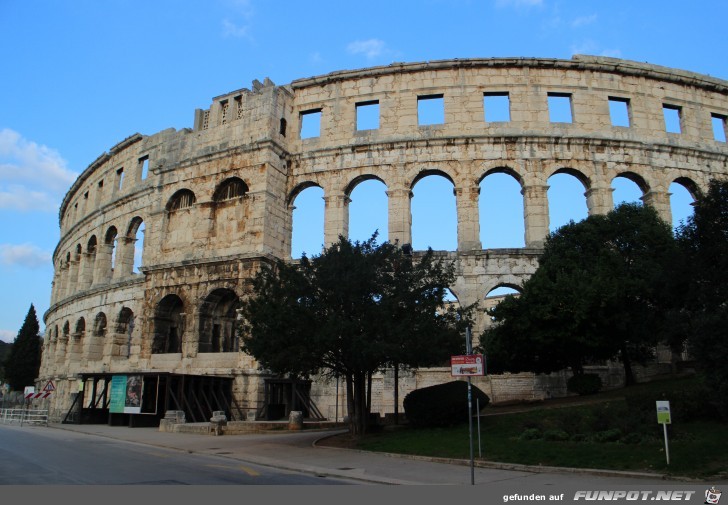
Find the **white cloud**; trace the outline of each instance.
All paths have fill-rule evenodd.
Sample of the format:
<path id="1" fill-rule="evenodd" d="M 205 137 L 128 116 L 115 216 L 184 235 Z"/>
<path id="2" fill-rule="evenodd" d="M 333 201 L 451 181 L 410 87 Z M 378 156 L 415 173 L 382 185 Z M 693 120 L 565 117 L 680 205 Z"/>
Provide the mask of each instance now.
<path id="1" fill-rule="evenodd" d="M 347 45 L 347 51 L 352 54 L 364 54 L 369 59 L 375 58 L 383 54 L 387 51 L 385 42 L 378 39 L 367 39 L 369 40 L 355 41 Z"/>
<path id="2" fill-rule="evenodd" d="M 31 244 L 22 244 L 18 245 L 8 244 L 0 244 L 0 264 L 9 265 L 18 265 L 30 268 L 36 268 L 50 265 L 52 260 L 52 253 L 42 250 L 36 246 Z"/>
<path id="3" fill-rule="evenodd" d="M 249 28 L 247 25 L 243 26 L 239 26 L 227 19 L 224 19 L 222 23 L 223 27 L 223 36 L 226 37 L 241 38 L 249 36 Z"/>
<path id="4" fill-rule="evenodd" d="M 500 8 L 505 7 L 522 7 L 539 6 L 543 4 L 543 0 L 496 0 L 495 5 Z"/>
<path id="5" fill-rule="evenodd" d="M 9 330 L 0 329 L 0 340 L 1 340 L 8 343 L 13 343 L 14 341 L 17 336 L 17 332 L 13 332 Z"/>
<path id="6" fill-rule="evenodd" d="M 604 49 L 599 47 L 599 45 L 592 40 L 586 40 L 577 45 L 572 45 L 571 50 L 572 55 L 578 54 L 583 55 L 595 55 L 609 57 L 614 57 L 616 58 L 621 57 L 621 51 L 618 49 Z"/>
<path id="7" fill-rule="evenodd" d="M 583 16 L 576 18 L 571 22 L 571 26 L 575 28 L 585 26 L 591 24 L 597 20 L 597 14 L 593 14 L 588 16 Z"/>
<path id="8" fill-rule="evenodd" d="M 55 211 L 63 196 L 78 175 L 67 168 L 67 163 L 56 150 L 47 147 L 25 139 L 17 132 L 7 128 L 0 131 L 0 208 L 10 208 L 18 210 L 36 210 Z"/>

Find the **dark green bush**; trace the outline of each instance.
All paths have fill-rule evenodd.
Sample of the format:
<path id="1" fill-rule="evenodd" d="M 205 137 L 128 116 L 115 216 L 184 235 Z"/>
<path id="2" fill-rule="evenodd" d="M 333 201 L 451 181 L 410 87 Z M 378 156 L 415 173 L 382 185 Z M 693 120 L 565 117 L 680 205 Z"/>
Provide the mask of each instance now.
<path id="1" fill-rule="evenodd" d="M 547 441 L 564 441 L 569 440 L 570 436 L 566 431 L 557 429 L 547 430 L 543 435 L 543 439 Z"/>
<path id="2" fill-rule="evenodd" d="M 521 441 L 537 440 L 541 438 L 541 433 L 539 429 L 533 428 L 528 428 L 521 433 L 518 438 Z"/>
<path id="3" fill-rule="evenodd" d="M 621 430 L 614 428 L 616 429 L 612 429 L 598 432 L 594 434 L 593 439 L 596 442 L 601 442 L 599 443 L 608 442 L 615 442 L 619 440 L 622 436 Z"/>
<path id="4" fill-rule="evenodd" d="M 403 405 L 408 422 L 415 427 L 427 427 L 450 426 L 468 422 L 468 396 L 467 392 L 468 384 L 464 381 L 453 381 L 447 383 L 436 385 L 415 390 L 409 393 L 403 400 Z M 472 402 L 473 412 L 475 414 L 476 398 L 479 402 L 480 409 L 487 406 L 490 400 L 486 394 L 476 386 L 472 386 Z"/>
<path id="5" fill-rule="evenodd" d="M 586 373 L 584 374 L 578 374 L 571 377 L 567 382 L 567 390 L 570 392 L 576 393 L 580 395 L 585 395 L 594 394 L 600 391 L 602 387 L 602 381 L 599 375 Z"/>

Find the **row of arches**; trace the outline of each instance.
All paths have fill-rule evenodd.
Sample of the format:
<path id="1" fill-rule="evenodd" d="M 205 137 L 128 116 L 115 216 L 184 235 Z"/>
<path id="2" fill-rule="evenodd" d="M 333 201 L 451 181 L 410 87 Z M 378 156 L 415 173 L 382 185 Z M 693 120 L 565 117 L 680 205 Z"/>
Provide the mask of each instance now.
<path id="1" fill-rule="evenodd" d="M 123 307 L 114 319 L 110 329 L 106 312 L 100 311 L 94 315 L 89 324 L 85 316 L 80 316 L 73 323 L 68 319 L 60 325 L 56 324 L 49 331 L 45 352 L 49 358 L 44 358 L 44 363 L 51 363 L 62 364 L 67 360 L 71 362 L 85 361 L 90 362 L 101 361 L 106 351 L 113 356 L 128 356 L 131 339 L 131 331 L 134 325 L 134 312 L 128 307 Z M 111 349 L 106 348 L 110 344 L 116 347 Z"/>
<path id="2" fill-rule="evenodd" d="M 107 283 L 113 279 L 123 278 L 138 272 L 143 263 L 145 224 L 141 217 L 136 216 L 129 223 L 124 234 L 120 235 L 118 229 L 113 225 L 108 226 L 100 243 L 95 233 L 83 244 L 78 242 L 73 250 L 67 251 L 65 256 L 60 259 L 55 270 L 53 299 L 57 300 L 76 292 Z"/>
<path id="3" fill-rule="evenodd" d="M 458 189 L 450 176 L 443 172 L 431 171 L 414 180 L 409 191 L 409 210 L 411 214 L 411 242 L 414 249 L 457 250 L 459 243 L 458 233 L 466 231 L 462 223 L 464 212 L 457 207 L 466 207 L 478 215 L 478 229 L 473 233 L 483 248 L 520 248 L 528 245 L 528 200 L 533 192 L 526 189 L 523 178 L 509 168 L 490 170 L 463 199 L 469 198 L 477 202 L 458 202 Z M 373 175 L 358 178 L 350 183 L 343 192 L 347 236 L 353 240 L 366 240 L 378 229 L 380 241 L 393 238 L 389 227 L 392 217 L 392 193 L 382 178 Z M 686 177 L 675 177 L 664 196 L 667 202 L 654 202 L 655 192 L 643 177 L 631 172 L 623 172 L 613 177 L 608 188 L 602 188 L 606 199 L 611 200 L 611 207 L 623 202 L 645 202 L 666 206 L 657 210 L 676 227 L 692 213 L 692 204 L 699 190 L 696 183 Z M 307 180 L 295 188 L 289 199 L 292 215 L 291 257 L 297 258 L 304 254 L 318 254 L 325 244 L 326 211 L 332 197 L 326 193 L 322 185 Z M 593 212 L 607 212 L 606 207 L 589 209 L 589 197 L 593 187 L 588 178 L 578 171 L 563 168 L 553 173 L 542 187 L 546 194 L 548 231 L 553 231 L 571 220 L 578 221 Z"/>

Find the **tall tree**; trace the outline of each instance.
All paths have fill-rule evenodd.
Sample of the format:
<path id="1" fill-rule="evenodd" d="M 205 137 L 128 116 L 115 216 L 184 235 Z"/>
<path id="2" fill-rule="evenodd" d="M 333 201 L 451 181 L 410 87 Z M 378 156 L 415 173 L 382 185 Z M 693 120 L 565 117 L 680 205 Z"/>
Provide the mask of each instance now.
<path id="1" fill-rule="evenodd" d="M 583 373 L 583 365 L 595 360 L 620 359 L 624 365 L 626 384 L 634 383 L 633 361 L 642 362 L 649 357 L 665 323 L 662 310 L 667 304 L 668 266 L 675 261 L 677 250 L 669 225 L 661 220 L 651 207 L 624 203 L 605 216 L 594 215 L 578 223 L 571 222 L 548 236 L 536 273 L 523 284 L 523 294 L 519 297 L 509 297 L 493 309 L 491 315 L 497 324 L 482 335 L 491 369 L 515 371 L 528 370 L 547 373 L 569 367 L 575 374 Z"/>
<path id="2" fill-rule="evenodd" d="M 722 416 L 728 419 L 728 339 L 725 332 L 728 327 L 728 181 L 714 181 L 710 183 L 708 192 L 697 197 L 694 207 L 694 213 L 677 232 L 678 243 L 686 256 L 685 267 L 686 286 L 685 311 L 681 319 L 688 323 L 681 325 L 687 336 L 688 349 L 695 359 L 697 368 L 712 393 L 712 397 L 705 400 L 715 402 Z"/>
<path id="3" fill-rule="evenodd" d="M 386 242 L 377 246 L 376 234 L 366 241 L 352 243 L 343 237 L 320 255 L 310 259 L 304 256 L 298 265 L 279 261 L 271 268 L 263 268 L 253 281 L 253 295 L 242 305 L 246 323 L 242 330 L 243 348 L 267 368 L 277 373 L 301 377 L 317 374 L 345 376 L 350 427 L 351 434 L 364 434 L 367 428 L 368 412 L 367 392 L 372 373 L 396 364 L 415 367 L 442 363 L 449 355 L 462 351 L 460 332 L 466 321 L 444 302 L 446 290 L 454 281 L 454 266 L 436 258 L 431 250 L 414 260 L 397 247 Z"/>
<path id="4" fill-rule="evenodd" d="M 33 385 L 34 381 L 38 376 L 41 360 L 41 338 L 39 334 L 39 324 L 34 306 L 31 304 L 23 324 L 5 361 L 5 377 L 12 390 L 18 391 L 23 390 L 25 386 Z"/>

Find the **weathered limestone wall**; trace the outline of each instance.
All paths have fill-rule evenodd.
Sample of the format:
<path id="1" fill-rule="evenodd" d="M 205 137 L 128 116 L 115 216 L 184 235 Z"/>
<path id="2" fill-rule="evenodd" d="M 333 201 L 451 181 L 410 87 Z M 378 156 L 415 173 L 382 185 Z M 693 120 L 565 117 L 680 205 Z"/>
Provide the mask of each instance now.
<path id="1" fill-rule="evenodd" d="M 238 351 L 231 329 L 240 300 L 249 294 L 251 277 L 263 262 L 290 258 L 294 198 L 305 188 L 317 185 L 324 190 L 326 244 L 348 233 L 348 206 L 352 190 L 363 180 L 378 179 L 387 186 L 390 242 L 412 244 L 410 200 L 415 183 L 426 175 L 439 174 L 452 182 L 457 208 L 458 250 L 437 252 L 457 262 L 457 281 L 451 288 L 461 303 L 481 306 L 473 333 L 477 337 L 490 322 L 484 311 L 498 300 L 485 300 L 485 295 L 498 286 L 518 287 L 537 267 L 538 254 L 549 229 L 548 178 L 555 173 L 569 173 L 582 182 L 589 214 L 602 214 L 612 209 L 612 179 L 625 176 L 639 185 L 645 201 L 670 222 L 669 186 L 676 181 L 694 194 L 706 188 L 710 179 L 728 177 L 728 146 L 714 138 L 711 121 L 728 118 L 728 83 L 700 74 L 616 59 L 579 56 L 569 60 L 523 58 L 454 60 L 406 64 L 332 73 L 277 86 L 268 80 L 213 98 L 209 109 L 195 111 L 192 129 L 169 129 L 147 136 L 136 133 L 105 152 L 80 175 L 65 197 L 59 215 L 61 238 L 55 252 L 51 307 L 45 315 L 47 332 L 39 383 L 54 378 L 60 385 L 52 406 L 60 413 L 69 408 L 77 373 L 153 371 L 234 376 L 236 402 L 251 414 L 261 405 L 263 372 L 251 358 Z M 480 181 L 494 172 L 508 173 L 522 186 L 525 249 L 482 249 L 478 208 Z M 492 399 L 524 399 L 564 394 L 564 378 L 520 375 L 479 379 Z M 400 400 L 412 389 L 451 379 L 446 368 L 401 375 Z M 393 411 L 391 370 L 376 378 L 372 401 L 379 412 Z M 324 415 L 336 416 L 336 382 L 319 382 L 311 391 Z M 418 100 L 434 97 L 442 100 L 444 123 L 424 125 L 418 115 Z M 509 121 L 489 121 L 484 95 L 508 96 Z M 569 100 L 572 122 L 552 122 L 549 111 L 549 95 Z M 357 130 L 357 108 L 378 103 L 379 127 Z M 610 100 L 626 104 L 629 126 L 614 126 L 610 117 Z M 679 109 L 680 134 L 667 132 L 662 108 Z M 313 115 L 320 117 L 320 131 L 302 139 L 302 122 Z M 344 389 L 340 384 L 339 412 L 342 416 Z"/>

